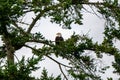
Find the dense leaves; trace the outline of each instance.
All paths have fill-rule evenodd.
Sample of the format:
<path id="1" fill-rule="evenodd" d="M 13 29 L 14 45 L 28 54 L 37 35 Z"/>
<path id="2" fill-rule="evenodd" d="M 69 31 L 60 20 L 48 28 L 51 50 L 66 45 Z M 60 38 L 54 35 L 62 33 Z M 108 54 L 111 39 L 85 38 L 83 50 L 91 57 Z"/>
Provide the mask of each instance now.
<path id="1" fill-rule="evenodd" d="M 49 78 L 48 73 L 46 69 L 43 69 L 43 70 L 40 80 L 62 80 L 60 76 L 58 76 L 55 78 L 51 75 Z"/>
<path id="2" fill-rule="evenodd" d="M 13 65 L 7 65 L 7 62 L 6 64 L 2 66 L 0 66 L 0 79 L 7 80 L 22 80 L 20 79 L 25 80 L 29 80 L 27 79 L 32 80 L 36 80 L 35 77 L 31 77 L 30 74 L 30 72 L 31 74 L 33 70 L 34 71 L 40 68 L 35 65 L 41 60 L 41 57 L 37 57 L 37 58 L 32 57 L 31 59 L 25 60 L 24 56 L 19 62 Z M 0 64 L 2 65 L 2 63 Z"/>
<path id="3" fill-rule="evenodd" d="M 95 61 L 96 59 L 92 58 L 91 56 L 85 55 L 84 55 L 86 51 L 93 51 L 95 55 L 96 53 L 96 58 L 102 58 L 102 53 L 108 54 L 114 56 L 115 60 L 115 61 L 112 66 L 116 69 L 114 72 L 120 73 L 120 67 L 119 69 L 120 63 L 120 52 L 118 48 L 114 45 L 114 39 L 120 40 L 120 8 L 118 0 L 103 0 L 103 2 L 102 3 L 98 2 L 91 2 L 88 0 L 55 0 L 57 1 L 51 0 L 1 0 L 0 3 L 0 33 L 3 43 L 3 44 L 0 48 L 0 58 L 3 59 L 7 57 L 6 65 L 1 63 L 0 70 L 0 79 L 7 80 L 34 80 L 37 78 L 31 76 L 32 71 L 35 71 L 39 69 L 36 65 L 45 56 L 49 58 L 58 64 L 61 71 L 66 80 L 68 80 L 66 75 L 62 70 L 61 66 L 63 66 L 67 68 L 68 73 L 73 79 L 78 80 L 100 80 L 100 76 L 95 73 L 98 72 L 103 72 L 107 69 L 106 67 L 98 70 Z M 71 29 L 71 25 L 74 24 L 83 25 L 82 22 L 83 17 L 82 16 L 82 11 L 84 8 L 85 10 L 84 5 L 90 5 L 94 6 L 103 17 L 106 21 L 104 32 L 104 39 L 102 43 L 94 42 L 93 41 L 88 35 L 78 35 L 74 33 L 71 37 L 63 42 L 61 42 L 61 45 L 57 46 L 53 43 L 54 41 L 47 40 L 43 35 L 39 32 L 32 33 L 32 29 L 36 26 L 37 22 L 43 18 L 49 18 L 52 23 L 54 23 L 58 24 L 63 28 L 67 29 Z M 28 58 L 27 61 L 24 57 L 19 61 L 14 63 L 14 59 L 15 51 L 18 50 L 23 47 L 23 46 L 31 49 L 33 54 L 37 57 Z M 42 73 L 42 74 L 38 80 L 62 80 L 61 76 L 56 77 L 56 78 L 52 76 L 49 77 L 46 70 L 44 69 Z M 55 55 L 56 57 L 60 57 L 59 56 L 68 60 L 70 65 L 68 66 L 61 63 L 55 60 L 51 57 L 50 58 L 51 54 Z M 25 16 L 29 14 L 28 13 L 34 14 L 34 16 L 31 16 L 31 22 L 24 21 Z M 29 46 L 28 42 L 29 43 L 30 43 L 33 42 L 36 44 L 41 44 L 44 46 L 40 47 L 36 47 L 36 45 L 33 47 Z M 7 64 L 11 61 L 13 61 L 12 64 Z M 108 78 L 108 80 L 112 80 L 112 78 Z"/>

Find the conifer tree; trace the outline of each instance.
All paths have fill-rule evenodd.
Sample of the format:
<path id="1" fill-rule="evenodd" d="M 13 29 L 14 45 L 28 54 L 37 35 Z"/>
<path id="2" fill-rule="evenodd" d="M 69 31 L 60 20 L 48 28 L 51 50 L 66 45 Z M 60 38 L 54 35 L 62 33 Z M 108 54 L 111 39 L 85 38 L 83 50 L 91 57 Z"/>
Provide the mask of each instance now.
<path id="1" fill-rule="evenodd" d="M 120 53 L 119 49 L 115 47 L 113 40 L 115 39 L 119 40 L 120 39 L 119 34 L 120 36 L 120 3 L 116 0 L 103 0 L 102 2 L 96 1 L 98 2 L 91 2 L 88 0 L 35 0 L 1 0 L 0 3 L 0 32 L 1 40 L 3 41 L 3 45 L 0 48 L 0 56 L 1 60 L 5 58 L 7 58 L 5 65 L 4 63 L 3 65 L 1 61 L 0 70 L 0 79 L 7 80 L 35 80 L 35 76 L 34 77 L 30 76 L 31 72 L 40 69 L 34 65 L 41 61 L 44 56 L 45 56 L 52 60 L 56 63 L 58 64 L 62 74 L 66 80 L 68 80 L 68 75 L 72 76 L 73 79 L 78 80 L 100 80 L 102 77 L 96 74 L 97 70 L 96 64 L 94 64 L 94 59 L 89 56 L 85 55 L 86 56 L 83 55 L 86 50 L 94 51 L 94 52 L 98 58 L 101 58 L 102 53 L 105 53 L 114 56 L 115 60 L 115 61 L 112 66 L 116 69 L 115 70 L 114 72 L 119 73 L 120 73 Z M 66 29 L 72 29 L 71 25 L 73 24 L 84 25 L 82 22 L 83 18 L 82 10 L 86 10 L 84 5 L 89 5 L 94 6 L 98 13 L 100 13 L 106 21 L 106 23 L 104 30 L 104 39 L 102 43 L 98 44 L 97 42 L 93 42 L 92 38 L 87 37 L 89 36 L 83 35 L 79 35 L 75 34 L 71 35 L 71 37 L 63 42 L 62 42 L 60 46 L 56 46 L 53 42 L 53 41 L 48 40 L 39 32 L 33 33 L 31 32 L 38 22 L 43 18 L 49 17 L 51 22 L 54 23 L 58 24 L 62 27 Z M 32 50 L 32 52 L 36 57 L 28 58 L 27 60 L 23 57 L 19 62 L 15 62 L 14 59 L 15 55 L 15 51 L 21 49 L 22 47 L 26 47 Z M 56 78 L 52 76 L 48 78 L 47 71 L 43 70 L 42 76 L 38 79 L 36 79 L 37 80 L 62 80 L 60 76 L 56 77 Z M 70 65 L 67 65 L 55 60 L 51 56 L 53 53 L 56 57 L 60 56 L 68 60 Z M 40 43 L 45 45 L 42 47 L 36 48 L 26 44 L 26 43 L 30 43 L 35 41 L 36 45 Z M 28 13 L 30 13 L 34 14 L 34 17 L 31 17 L 31 21 L 29 22 L 23 20 Z M 66 67 L 69 74 L 65 74 L 62 69 L 62 66 Z M 104 67 L 106 68 L 100 70 L 100 72 L 104 72 L 104 70 L 108 67 Z M 96 12 L 94 14 L 97 16 Z M 107 79 L 109 80 L 113 79 L 111 78 L 112 79 Z"/>

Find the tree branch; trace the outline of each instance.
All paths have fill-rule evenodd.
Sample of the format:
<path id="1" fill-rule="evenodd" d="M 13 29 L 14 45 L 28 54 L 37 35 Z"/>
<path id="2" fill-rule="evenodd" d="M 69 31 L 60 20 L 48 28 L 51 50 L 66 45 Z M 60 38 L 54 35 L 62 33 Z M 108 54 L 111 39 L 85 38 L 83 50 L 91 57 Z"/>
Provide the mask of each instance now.
<path id="1" fill-rule="evenodd" d="M 103 5 L 105 3 L 103 2 L 81 2 L 77 3 L 73 3 L 73 5 L 81 4 L 86 5 Z"/>
<path id="2" fill-rule="evenodd" d="M 15 21 L 12 21 L 12 23 L 15 27 L 21 31 L 23 35 L 27 35 L 27 34 L 22 28 L 17 25 Z"/>
<path id="3" fill-rule="evenodd" d="M 85 74 L 89 75 L 89 73 L 95 76 L 93 77 L 93 80 L 96 80 L 97 76 L 95 73 L 89 66 L 87 66 L 86 64 L 81 61 L 81 59 L 78 60 L 72 60 L 72 58 L 69 58 L 70 62 L 74 65 L 76 65 L 76 61 L 78 64 L 79 65 L 79 68 L 78 67 L 75 68 L 79 71 L 79 70 L 82 70 Z M 92 78 L 90 75 L 89 77 L 91 77 Z M 86 70 L 88 70 L 86 71 Z M 87 72 L 87 71 L 89 71 Z M 90 72 L 88 73 L 88 72 Z"/>
<path id="4" fill-rule="evenodd" d="M 66 80 L 68 80 L 67 76 L 65 74 L 62 69 L 61 65 L 59 64 L 58 63 L 59 67 L 59 68 Z"/>
<path id="5" fill-rule="evenodd" d="M 51 10 L 55 10 L 57 6 L 58 8 L 60 6 L 64 3 L 60 4 L 54 5 L 44 8 L 46 9 L 40 10 L 39 9 L 39 13 L 30 25 L 30 26 L 27 31 L 27 33 L 30 33 L 32 29 L 38 20 L 38 18 L 39 20 L 41 16 L 42 17 L 44 13 L 50 11 Z"/>
<path id="6" fill-rule="evenodd" d="M 27 33 L 30 33 L 35 24 L 42 15 L 41 12 L 40 12 L 32 22 L 29 27 L 27 31 Z"/>
<path id="7" fill-rule="evenodd" d="M 74 68 L 69 66 L 68 66 L 59 62 L 51 57 L 47 55 L 45 56 L 52 60 L 59 65 L 59 68 L 61 72 L 65 78 L 67 80 L 68 80 L 67 76 L 65 74 L 62 69 L 61 65 L 68 68 Z M 40 51 L 38 50 L 26 45 L 26 47 L 27 47 L 33 50 Z"/>
<path id="8" fill-rule="evenodd" d="M 51 47 L 55 47 L 55 45 L 49 43 L 49 42 L 41 40 L 37 40 L 33 39 L 34 40 L 30 40 L 27 42 L 33 42 L 40 43 L 51 46 Z M 53 42 L 55 41 L 50 41 Z"/>
<path id="9" fill-rule="evenodd" d="M 47 55 L 44 55 L 47 57 L 52 60 L 58 64 L 59 64 L 68 68 L 72 68 L 74 67 L 68 66 L 59 62 L 51 57 Z M 27 45 L 24 46 L 26 47 L 36 51 L 40 52 L 40 51 Z M 39 56 L 39 55 L 38 54 L 38 56 Z"/>
<path id="10" fill-rule="evenodd" d="M 68 68 L 74 68 L 69 66 L 68 66 L 61 63 L 51 57 L 46 55 L 46 57 L 47 57 L 55 62 L 56 62 L 56 63 Z"/>
<path id="11" fill-rule="evenodd" d="M 27 33 L 30 33 L 32 29 L 36 23 L 40 18 L 41 16 L 42 18 L 43 14 L 51 10 L 56 10 L 56 8 L 61 7 L 65 4 L 64 3 L 60 3 L 58 4 L 46 7 L 44 7 L 46 8 L 42 10 L 38 10 L 39 12 L 39 13 L 32 22 L 29 27 L 27 31 Z M 86 5 L 95 5 L 93 6 L 98 5 L 104 5 L 106 3 L 100 2 L 80 2 L 82 3 L 70 4 L 73 5 L 81 4 Z"/>

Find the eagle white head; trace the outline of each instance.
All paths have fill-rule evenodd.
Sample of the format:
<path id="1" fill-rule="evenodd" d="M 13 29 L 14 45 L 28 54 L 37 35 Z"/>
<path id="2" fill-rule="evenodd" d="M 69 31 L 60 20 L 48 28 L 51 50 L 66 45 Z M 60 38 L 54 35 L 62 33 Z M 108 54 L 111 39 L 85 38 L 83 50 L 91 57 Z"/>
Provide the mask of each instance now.
<path id="1" fill-rule="evenodd" d="M 58 32 L 56 35 L 56 36 L 61 37 L 62 35 L 62 34 Z"/>

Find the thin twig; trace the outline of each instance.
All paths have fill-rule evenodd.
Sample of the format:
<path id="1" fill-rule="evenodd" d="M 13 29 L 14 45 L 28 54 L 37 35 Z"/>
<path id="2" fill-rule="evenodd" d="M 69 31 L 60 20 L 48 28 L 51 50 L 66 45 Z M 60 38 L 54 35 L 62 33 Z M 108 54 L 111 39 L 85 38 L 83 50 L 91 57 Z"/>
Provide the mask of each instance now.
<path id="1" fill-rule="evenodd" d="M 66 80 L 68 80 L 67 76 L 65 74 L 62 69 L 61 65 L 59 64 L 58 63 L 59 67 L 59 68 Z"/>
<path id="2" fill-rule="evenodd" d="M 81 69 L 84 73 L 85 71 L 85 74 L 89 75 L 86 71 L 86 70 L 90 72 L 89 73 L 95 76 L 96 77 L 98 76 L 93 72 L 95 71 L 92 71 L 92 69 L 84 64 L 83 61 L 82 63 L 80 59 L 79 62 L 78 62 L 80 66 L 79 65 L 80 71 Z M 69 59 L 75 66 L 76 63 L 70 59 Z M 92 80 L 96 80 L 96 78 L 92 78 L 94 79 Z M 76 67 L 76 69 L 77 69 L 77 68 Z M 90 75 L 90 77 L 91 77 L 91 76 Z"/>
<path id="3" fill-rule="evenodd" d="M 94 13 L 90 11 L 83 6 L 84 13 L 85 11 L 91 14 L 95 14 Z"/>
<path id="4" fill-rule="evenodd" d="M 95 12 L 97 11 L 93 11 L 95 10 L 91 7 L 93 6 L 90 6 L 91 9 L 96 16 L 101 19 L 101 17 Z"/>
<path id="5" fill-rule="evenodd" d="M 20 23 L 18 20 L 17 22 L 21 24 L 30 25 L 30 24 L 20 21 Z"/>
<path id="6" fill-rule="evenodd" d="M 16 58 L 18 62 L 20 62 L 17 56 L 14 54 L 14 55 Z"/>

